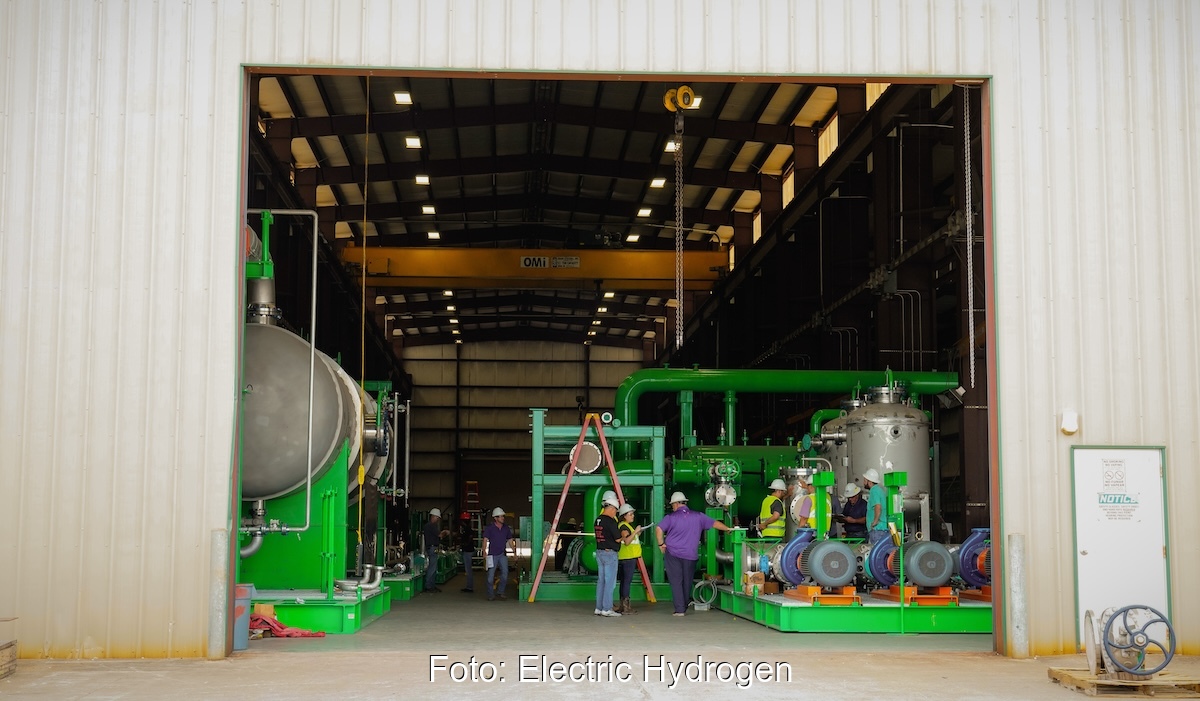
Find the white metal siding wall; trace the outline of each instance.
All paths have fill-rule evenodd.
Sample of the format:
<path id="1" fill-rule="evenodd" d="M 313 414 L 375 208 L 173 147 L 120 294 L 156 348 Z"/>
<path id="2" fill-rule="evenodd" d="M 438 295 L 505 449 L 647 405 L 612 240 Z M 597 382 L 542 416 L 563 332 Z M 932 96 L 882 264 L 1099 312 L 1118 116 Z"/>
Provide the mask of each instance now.
<path id="1" fill-rule="evenodd" d="M 239 170 L 240 63 L 555 72 L 991 76 L 998 388 L 1004 531 L 1029 537 L 1030 652 L 1058 652 L 1075 644 L 1068 479 L 1070 443 L 1166 445 L 1175 619 L 1185 652 L 1200 653 L 1200 602 L 1183 594 L 1200 575 L 1200 514 L 1187 506 L 1200 488 L 1195 461 L 1200 389 L 1195 278 L 1198 260 L 1190 229 L 1200 213 L 1199 10 L 1192 2 L 893 0 L 624 1 L 354 0 L 43 3 L 0 1 L 5 63 L 0 72 L 0 254 L 0 355 L 0 442 L 11 452 L 0 473 L 0 574 L 0 606 L 20 614 L 21 655 L 197 655 L 203 650 L 207 530 L 225 525 L 236 369 L 238 196 L 230 186 Z M 1081 411 L 1083 429 L 1069 440 L 1056 432 L 1055 415 L 1065 407 Z M 47 588 L 18 584 L 49 576 Z"/>
<path id="2" fill-rule="evenodd" d="M 0 440 L 5 452 L 0 480 L 0 617 L 16 615 L 20 655 L 64 657 L 203 656 L 207 640 L 210 530 L 227 527 L 235 393 L 237 313 L 236 189 L 240 76 L 235 57 L 241 44 L 225 42 L 213 4 L 8 2 L 0 2 L 0 271 Z"/>

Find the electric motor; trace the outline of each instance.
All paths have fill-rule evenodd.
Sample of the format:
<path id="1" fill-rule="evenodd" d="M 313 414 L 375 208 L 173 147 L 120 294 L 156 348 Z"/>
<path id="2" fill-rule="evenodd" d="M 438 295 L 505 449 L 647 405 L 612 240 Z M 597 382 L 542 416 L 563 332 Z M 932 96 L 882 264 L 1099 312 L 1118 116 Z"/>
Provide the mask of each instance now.
<path id="1" fill-rule="evenodd" d="M 856 559 L 850 547 L 841 541 L 824 540 L 812 542 L 802 550 L 799 560 L 799 569 L 802 575 L 809 577 L 817 584 L 823 587 L 842 587 L 851 583 L 856 573 Z"/>
<path id="2" fill-rule="evenodd" d="M 906 545 L 904 560 L 904 574 L 909 581 L 920 587 L 936 587 L 946 585 L 954 574 L 954 562 L 949 552 L 943 544 L 930 541 L 916 541 Z"/>

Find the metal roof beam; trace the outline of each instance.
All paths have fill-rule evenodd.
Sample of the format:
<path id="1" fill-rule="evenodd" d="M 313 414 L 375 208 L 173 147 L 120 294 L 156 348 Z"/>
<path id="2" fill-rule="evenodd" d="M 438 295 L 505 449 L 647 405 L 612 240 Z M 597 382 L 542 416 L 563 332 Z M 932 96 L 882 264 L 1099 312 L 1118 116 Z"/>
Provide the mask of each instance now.
<path id="1" fill-rule="evenodd" d="M 583 250 L 563 251 L 558 255 L 539 249 L 394 248 L 345 246 L 341 252 L 341 260 L 352 267 L 361 265 L 364 259 L 368 285 L 377 287 L 464 288 L 595 288 L 600 285 L 607 289 L 673 289 L 675 280 L 675 251 Z M 727 268 L 727 253 L 719 251 L 693 251 L 683 257 L 685 288 L 691 290 L 708 290 Z"/>
<path id="2" fill-rule="evenodd" d="M 431 178 L 456 177 L 524 172 L 538 170 L 576 175 L 636 180 L 649 180 L 655 177 L 668 177 L 671 169 L 656 163 L 641 163 L 621 160 L 575 157 L 548 154 L 539 156 L 524 155 L 486 157 L 418 162 L 399 162 L 372 164 L 367 169 L 367 179 L 371 182 L 412 180 L 418 174 L 427 175 Z M 685 172 L 686 184 L 747 190 L 759 189 L 760 174 L 753 172 L 732 172 L 725 170 L 692 168 Z M 326 185 L 362 183 L 364 179 L 363 166 L 326 166 L 328 167 L 296 169 L 295 176 L 296 185 Z"/>
<path id="3" fill-rule="evenodd" d="M 672 135 L 674 130 L 673 117 L 669 112 L 654 113 L 558 104 L 517 104 L 433 110 L 415 110 L 371 113 L 370 121 L 374 133 L 423 131 L 540 122 Z M 790 124 L 774 124 L 687 116 L 688 136 L 780 144 L 791 143 L 791 131 L 796 128 Z M 366 126 L 366 114 L 266 119 L 267 139 L 311 138 L 341 134 L 362 134 Z"/>
<path id="4" fill-rule="evenodd" d="M 607 199 L 584 199 L 566 196 L 543 194 L 537 203 L 542 211 L 580 212 L 635 220 L 637 211 L 645 205 L 639 202 L 620 202 Z M 528 205 L 528 198 L 524 195 L 507 195 L 498 197 L 457 198 L 444 201 L 437 205 L 437 216 L 464 214 L 476 212 L 521 211 Z M 421 209 L 423 202 L 370 203 L 366 216 L 367 220 L 409 219 L 424 221 Z M 684 208 L 684 219 L 689 225 L 734 226 L 734 212 L 693 208 Z M 322 221 L 362 221 L 364 217 L 363 205 L 340 205 L 317 208 Z"/>

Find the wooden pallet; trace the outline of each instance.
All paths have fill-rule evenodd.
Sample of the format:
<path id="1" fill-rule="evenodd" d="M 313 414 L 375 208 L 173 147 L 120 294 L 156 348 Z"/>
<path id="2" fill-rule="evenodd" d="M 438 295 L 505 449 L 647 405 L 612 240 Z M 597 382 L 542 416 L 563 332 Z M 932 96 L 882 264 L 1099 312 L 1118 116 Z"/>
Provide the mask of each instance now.
<path id="1" fill-rule="evenodd" d="M 1152 696 L 1162 698 L 1200 698 L 1200 679 L 1179 675 L 1165 671 L 1143 680 L 1108 679 L 1091 674 L 1088 669 L 1048 668 L 1049 678 L 1065 687 L 1082 692 L 1090 696 L 1109 697 L 1131 697 Z"/>

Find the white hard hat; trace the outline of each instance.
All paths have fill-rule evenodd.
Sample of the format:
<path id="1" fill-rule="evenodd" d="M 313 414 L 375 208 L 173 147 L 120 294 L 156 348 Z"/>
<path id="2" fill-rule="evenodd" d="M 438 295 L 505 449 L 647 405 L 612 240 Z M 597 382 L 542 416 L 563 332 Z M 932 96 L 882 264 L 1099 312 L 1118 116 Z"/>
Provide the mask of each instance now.
<path id="1" fill-rule="evenodd" d="M 430 510 L 429 515 L 432 517 L 441 517 L 441 513 L 439 509 L 438 508 L 434 508 Z"/>
<path id="2" fill-rule="evenodd" d="M 843 491 L 843 497 L 848 498 L 860 494 L 861 490 L 857 484 L 851 482 L 846 485 Z"/>
<path id="3" fill-rule="evenodd" d="M 670 503 L 687 503 L 688 499 L 681 491 L 675 491 L 671 496 Z"/>
<path id="4" fill-rule="evenodd" d="M 602 495 L 602 501 L 608 499 L 616 499 L 616 495 L 615 491 L 611 490 L 605 490 Z"/>
<path id="5" fill-rule="evenodd" d="M 862 478 L 867 481 L 877 484 L 881 481 L 877 470 L 873 468 L 870 468 L 863 473 Z"/>
<path id="6" fill-rule="evenodd" d="M 776 478 L 770 483 L 769 488 L 770 491 L 782 490 L 786 491 L 787 487 L 783 479 Z"/>
<path id="7" fill-rule="evenodd" d="M 612 507 L 617 507 L 619 503 L 615 495 L 610 497 L 608 496 L 604 497 L 602 501 L 602 506 L 605 507 L 611 506 Z"/>
<path id="8" fill-rule="evenodd" d="M 628 513 L 636 511 L 635 507 L 628 503 L 626 503 L 619 508 L 618 515 L 623 516 Z"/>
<path id="9" fill-rule="evenodd" d="M 505 516 L 505 511 L 499 507 L 495 507 L 492 512 L 492 517 L 496 517 Z"/>

